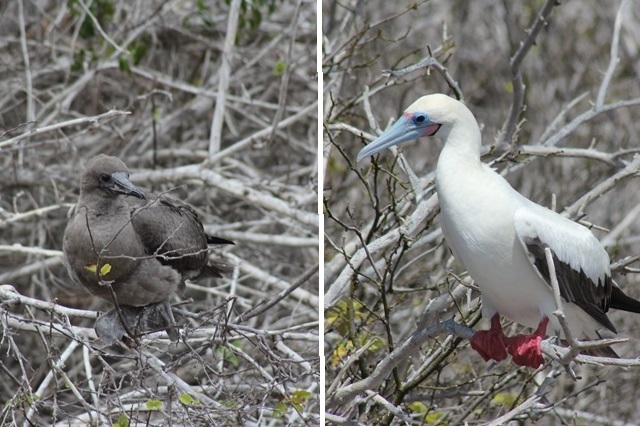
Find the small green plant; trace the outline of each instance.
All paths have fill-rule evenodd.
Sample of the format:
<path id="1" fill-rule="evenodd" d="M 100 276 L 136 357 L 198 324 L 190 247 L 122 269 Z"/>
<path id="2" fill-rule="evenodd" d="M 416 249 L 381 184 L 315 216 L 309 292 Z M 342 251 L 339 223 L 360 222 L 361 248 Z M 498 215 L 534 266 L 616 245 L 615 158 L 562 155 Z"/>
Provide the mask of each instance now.
<path id="1" fill-rule="evenodd" d="M 291 395 L 284 399 L 278 402 L 275 406 L 273 410 L 273 414 L 274 418 L 281 418 L 286 414 L 289 407 L 294 408 L 298 413 L 302 413 L 304 409 L 303 406 L 311 397 L 311 393 L 306 390 L 295 390 Z"/>
<path id="2" fill-rule="evenodd" d="M 111 425 L 114 427 L 129 427 L 130 425 L 130 421 L 128 417 L 124 414 L 121 414 L 118 418 L 118 420 L 113 424 Z"/>
<path id="3" fill-rule="evenodd" d="M 200 404 L 200 400 L 195 398 L 190 395 L 191 394 L 186 393 L 183 393 L 179 395 L 179 401 L 186 406 L 196 406 Z"/>

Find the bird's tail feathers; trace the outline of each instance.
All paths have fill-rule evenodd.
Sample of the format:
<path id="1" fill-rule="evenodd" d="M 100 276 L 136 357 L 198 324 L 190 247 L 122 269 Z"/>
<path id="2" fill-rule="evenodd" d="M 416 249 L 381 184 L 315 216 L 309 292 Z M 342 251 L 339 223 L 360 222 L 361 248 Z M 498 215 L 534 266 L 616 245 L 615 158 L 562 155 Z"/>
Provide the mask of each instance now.
<path id="1" fill-rule="evenodd" d="M 216 262 L 206 265 L 201 271 L 201 273 L 194 279 L 197 280 L 207 278 L 222 278 L 226 274 L 233 270 L 233 266 L 229 264 L 221 262 Z"/>
<path id="2" fill-rule="evenodd" d="M 235 245 L 236 244 L 232 241 L 222 238 L 214 236 L 207 235 L 207 243 L 210 244 L 216 244 L 220 245 L 227 244 Z"/>
<path id="3" fill-rule="evenodd" d="M 614 285 L 612 288 L 610 307 L 611 308 L 617 309 L 629 312 L 640 313 L 640 301 L 637 300 L 625 294 L 618 286 Z"/>

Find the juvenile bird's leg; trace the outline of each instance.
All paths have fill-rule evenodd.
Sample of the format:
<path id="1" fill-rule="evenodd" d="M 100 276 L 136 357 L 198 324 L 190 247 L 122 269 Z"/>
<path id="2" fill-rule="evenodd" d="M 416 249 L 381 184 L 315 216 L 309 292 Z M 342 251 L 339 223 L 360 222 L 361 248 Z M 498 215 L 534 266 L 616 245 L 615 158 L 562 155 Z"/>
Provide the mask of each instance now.
<path id="1" fill-rule="evenodd" d="M 536 369 L 544 363 L 540 348 L 540 344 L 545 335 L 549 319 L 545 316 L 541 321 L 538 327 L 534 333 L 530 335 L 519 334 L 515 336 L 505 339 L 507 350 L 512 356 L 514 362 L 519 365 L 529 367 Z"/>
<path id="2" fill-rule="evenodd" d="M 496 313 L 491 320 L 491 328 L 488 330 L 479 331 L 474 334 L 470 341 L 472 348 L 480 354 L 485 361 L 494 360 L 499 361 L 503 360 L 507 357 L 506 344 L 507 339 L 501 327 L 499 314 Z"/>
<path id="3" fill-rule="evenodd" d="M 131 336 L 136 327 L 142 308 L 124 305 L 119 306 L 101 315 L 96 321 L 94 327 L 97 335 L 104 345 L 111 345 L 121 341 L 126 336 Z"/>
<path id="4" fill-rule="evenodd" d="M 171 305 L 168 301 L 164 301 L 148 305 L 143 308 L 143 314 L 141 323 L 145 329 L 145 331 L 152 330 L 165 330 L 173 343 L 179 340 L 179 334 L 176 328 L 176 324 Z"/>
<path id="5" fill-rule="evenodd" d="M 167 301 L 157 303 L 153 303 L 146 306 L 138 307 L 123 305 L 119 305 L 120 315 L 115 308 L 104 314 L 97 319 L 94 327 L 98 336 L 105 345 L 110 345 L 121 341 L 126 336 L 134 340 L 141 334 L 147 333 L 159 330 L 166 330 L 171 341 L 176 342 L 179 338 L 179 333 L 176 328 L 176 324 L 171 307 L 171 304 Z"/>

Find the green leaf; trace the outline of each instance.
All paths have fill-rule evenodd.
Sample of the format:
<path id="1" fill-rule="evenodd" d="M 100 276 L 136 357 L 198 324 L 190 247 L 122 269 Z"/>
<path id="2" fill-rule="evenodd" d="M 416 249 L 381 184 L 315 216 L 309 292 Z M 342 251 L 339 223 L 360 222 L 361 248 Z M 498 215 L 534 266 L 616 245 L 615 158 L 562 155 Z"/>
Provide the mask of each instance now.
<path id="1" fill-rule="evenodd" d="M 162 407 L 162 403 L 161 401 L 156 399 L 151 399 L 153 400 L 148 400 L 146 403 L 146 408 L 149 410 L 160 410 Z"/>
<path id="2" fill-rule="evenodd" d="M 81 8 L 78 4 L 78 0 L 70 0 L 67 2 L 67 6 L 72 16 L 80 16 L 81 12 Z"/>
<path id="3" fill-rule="evenodd" d="M 286 414 L 287 410 L 287 406 L 285 402 L 283 401 L 279 401 L 275 406 L 273 410 L 273 417 L 276 418 L 280 418 L 284 416 Z"/>
<path id="4" fill-rule="evenodd" d="M 129 46 L 128 50 L 131 56 L 134 65 L 139 65 L 142 59 L 145 55 L 147 51 L 147 43 L 143 40 L 136 40 Z"/>
<path id="5" fill-rule="evenodd" d="M 274 67 L 273 74 L 277 77 L 283 75 L 286 70 L 286 64 L 284 61 L 280 60 L 278 61 L 277 61 Z"/>
<path id="6" fill-rule="evenodd" d="M 444 416 L 444 413 L 437 411 L 433 411 L 431 412 L 425 416 L 424 420 L 425 424 L 431 425 L 435 425 L 440 423 Z"/>
<path id="7" fill-rule="evenodd" d="M 409 410 L 413 413 L 426 413 L 428 410 L 427 406 L 423 403 L 418 401 L 414 402 L 413 402 L 408 405 Z"/>
<path id="8" fill-rule="evenodd" d="M 238 403 L 237 401 L 233 400 L 228 400 L 224 399 L 218 402 L 226 408 L 231 408 L 235 407 Z"/>
<path id="9" fill-rule="evenodd" d="M 194 398 L 190 395 L 187 393 L 181 393 L 179 397 L 179 401 L 185 405 L 188 406 L 195 406 L 199 404 L 200 402 L 199 400 Z"/>
<path id="10" fill-rule="evenodd" d="M 122 414 L 118 417 L 118 421 L 114 424 L 113 423 L 113 427 L 128 427 L 130 426 L 130 422 L 128 417 L 124 414 Z"/>
<path id="11" fill-rule="evenodd" d="M 375 337 L 372 339 L 373 343 L 369 348 L 369 351 L 373 351 L 378 349 L 383 348 L 386 346 L 385 342 L 379 337 Z"/>
<path id="12" fill-rule="evenodd" d="M 234 367 L 238 367 L 239 365 L 239 361 L 237 356 L 231 350 L 224 346 L 221 346 L 217 348 L 216 352 L 221 355 L 221 357 L 230 362 Z"/>
<path id="13" fill-rule="evenodd" d="M 303 406 L 300 404 L 295 403 L 291 403 L 291 404 L 297 412 L 302 413 L 304 410 Z"/>
<path id="14" fill-rule="evenodd" d="M 80 50 L 74 53 L 73 56 L 73 62 L 70 68 L 72 72 L 73 71 L 79 71 L 83 70 L 85 57 L 86 53 L 84 49 L 80 49 Z"/>
<path id="15" fill-rule="evenodd" d="M 107 263 L 104 263 L 100 270 L 100 274 L 103 276 L 107 275 L 111 270 L 111 265 Z"/>
<path id="16" fill-rule="evenodd" d="M 292 394 L 291 398 L 291 402 L 294 404 L 302 404 L 306 403 L 311 396 L 310 392 L 306 390 L 301 389 L 299 390 L 295 390 Z"/>
<path id="17" fill-rule="evenodd" d="M 492 404 L 497 405 L 502 405 L 507 407 L 511 407 L 515 402 L 518 396 L 518 394 L 514 392 L 506 392 L 502 393 L 497 393 L 491 401 Z"/>
<path id="18" fill-rule="evenodd" d="M 96 264 L 92 263 L 86 263 L 84 267 L 85 270 L 92 273 L 96 273 L 97 272 L 97 268 Z"/>
<path id="19" fill-rule="evenodd" d="M 251 29 L 253 30 L 257 29 L 262 21 L 262 14 L 259 9 L 255 8 L 252 8 L 251 15 L 249 19 L 249 24 Z"/>
<path id="20" fill-rule="evenodd" d="M 159 121 L 161 117 L 161 114 L 162 112 L 160 108 L 157 107 L 153 110 L 152 117 L 154 121 Z"/>
<path id="21" fill-rule="evenodd" d="M 96 10 L 94 13 L 103 27 L 109 22 L 113 21 L 113 19 L 115 12 L 115 8 L 112 3 L 108 0 L 98 0 L 95 4 L 97 5 Z"/>
<path id="22" fill-rule="evenodd" d="M 92 38 L 95 34 L 95 32 L 93 22 L 89 16 L 87 15 L 83 21 L 81 25 L 79 33 L 80 37 L 86 40 Z"/>
<path id="23" fill-rule="evenodd" d="M 118 60 L 118 63 L 120 71 L 124 72 L 128 72 L 130 71 L 130 67 L 129 60 L 123 56 L 120 56 Z"/>
<path id="24" fill-rule="evenodd" d="M 353 345 L 351 341 L 342 341 L 339 345 L 335 347 L 332 353 L 331 358 L 331 363 L 334 368 L 343 360 L 348 356 L 352 349 Z"/>
<path id="25" fill-rule="evenodd" d="M 510 80 L 509 82 L 505 82 L 504 85 L 505 90 L 508 94 L 512 94 L 513 92 L 513 84 Z"/>

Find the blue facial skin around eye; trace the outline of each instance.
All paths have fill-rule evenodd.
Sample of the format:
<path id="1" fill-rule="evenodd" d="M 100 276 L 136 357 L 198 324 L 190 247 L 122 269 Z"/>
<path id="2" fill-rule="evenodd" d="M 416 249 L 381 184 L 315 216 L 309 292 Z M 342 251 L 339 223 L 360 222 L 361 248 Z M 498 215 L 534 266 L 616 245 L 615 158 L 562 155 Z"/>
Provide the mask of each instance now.
<path id="1" fill-rule="evenodd" d="M 430 123 L 430 122 L 426 114 L 420 113 L 418 113 L 413 116 L 412 121 L 415 126 L 419 127 L 424 126 Z"/>

